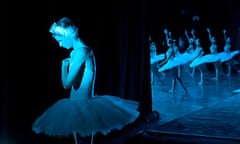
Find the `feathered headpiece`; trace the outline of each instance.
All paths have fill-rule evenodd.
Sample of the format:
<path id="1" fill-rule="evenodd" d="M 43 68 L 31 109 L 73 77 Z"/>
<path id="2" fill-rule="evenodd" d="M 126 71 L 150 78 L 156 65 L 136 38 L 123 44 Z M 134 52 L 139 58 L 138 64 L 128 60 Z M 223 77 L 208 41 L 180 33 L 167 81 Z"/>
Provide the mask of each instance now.
<path id="1" fill-rule="evenodd" d="M 50 30 L 49 30 L 52 34 L 56 34 L 66 36 L 71 33 L 69 28 L 64 28 L 58 25 L 54 22 L 50 28 Z"/>

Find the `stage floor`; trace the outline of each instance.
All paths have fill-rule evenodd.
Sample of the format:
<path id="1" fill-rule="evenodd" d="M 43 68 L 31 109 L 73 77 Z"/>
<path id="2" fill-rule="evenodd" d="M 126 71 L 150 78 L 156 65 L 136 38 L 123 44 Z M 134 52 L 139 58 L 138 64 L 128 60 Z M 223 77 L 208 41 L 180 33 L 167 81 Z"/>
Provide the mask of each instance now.
<path id="1" fill-rule="evenodd" d="M 152 109 L 158 111 L 161 115 L 161 119 L 160 124 L 162 124 L 180 117 L 198 110 L 208 107 L 224 100 L 225 99 L 235 95 L 232 91 L 236 89 L 240 88 L 240 74 L 234 73 L 229 77 L 220 77 L 218 81 L 205 79 L 202 85 L 199 85 L 198 83 L 200 79 L 200 75 L 197 69 L 193 78 L 186 72 L 182 70 L 182 80 L 189 92 L 189 95 L 186 95 L 179 83 L 177 81 L 175 93 L 167 92 L 171 87 L 171 83 L 172 83 L 170 74 L 167 72 L 165 73 L 166 75 L 162 82 L 156 81 L 152 84 L 152 94 L 153 104 Z M 214 73 L 210 71 L 211 76 L 214 77 Z"/>
<path id="2" fill-rule="evenodd" d="M 162 82 L 158 81 L 154 81 L 152 85 L 153 109 L 159 112 L 161 117 L 158 125 L 150 130 L 152 132 L 162 134 L 166 133 L 171 134 L 198 136 L 202 136 L 219 138 L 240 139 L 240 93 L 233 93 L 233 90 L 240 89 L 240 74 L 236 72 L 232 73 L 230 77 L 221 76 L 218 81 L 214 80 L 205 79 L 203 84 L 199 86 L 200 75 L 197 70 L 193 78 L 186 71 L 182 71 L 182 79 L 189 92 L 187 96 L 177 81 L 176 87 L 176 91 L 173 93 L 169 93 L 168 91 L 171 87 L 171 78 L 168 72 L 166 72 L 166 75 Z M 214 72 L 210 71 L 210 76 L 214 77 Z"/>

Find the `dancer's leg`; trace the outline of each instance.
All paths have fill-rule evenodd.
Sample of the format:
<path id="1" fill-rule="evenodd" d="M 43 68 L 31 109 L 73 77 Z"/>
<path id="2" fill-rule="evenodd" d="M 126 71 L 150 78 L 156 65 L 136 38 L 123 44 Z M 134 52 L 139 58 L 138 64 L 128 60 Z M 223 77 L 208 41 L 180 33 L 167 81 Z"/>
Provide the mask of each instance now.
<path id="1" fill-rule="evenodd" d="M 230 77 L 231 73 L 231 66 L 230 61 L 226 63 L 227 65 L 227 76 Z"/>
<path id="2" fill-rule="evenodd" d="M 218 62 L 219 73 L 219 77 L 220 76 L 224 77 L 225 76 L 222 66 L 220 62 Z"/>
<path id="3" fill-rule="evenodd" d="M 73 133 L 75 144 L 78 144 L 77 139 L 77 133 L 75 132 Z"/>
<path id="4" fill-rule="evenodd" d="M 151 77 L 151 84 L 153 84 L 154 78 L 154 76 L 152 70 L 151 71 L 151 75 L 150 73 Z"/>
<path id="5" fill-rule="evenodd" d="M 210 80 L 210 73 L 207 67 L 207 64 L 202 64 L 201 67 L 202 72 L 206 77 L 207 75 L 208 80 Z"/>
<path id="6" fill-rule="evenodd" d="M 202 85 L 203 83 L 203 75 L 204 77 L 203 72 L 203 67 L 199 66 L 198 69 L 199 67 L 200 75 L 200 82 L 198 84 Z"/>
<path id="7" fill-rule="evenodd" d="M 178 76 L 178 68 L 173 68 L 172 70 L 171 68 L 172 82 L 172 86 L 170 90 L 168 91 L 170 92 L 174 92 L 176 84 L 176 79 Z"/>
<path id="8" fill-rule="evenodd" d="M 194 77 L 195 73 L 195 67 L 192 68 L 191 76 Z"/>
<path id="9" fill-rule="evenodd" d="M 214 63 L 215 73 L 215 78 L 212 79 L 214 80 L 218 80 L 219 74 L 219 67 L 218 62 L 214 62 L 213 65 Z"/>
<path id="10" fill-rule="evenodd" d="M 177 79 L 182 87 L 185 91 L 187 94 L 188 92 L 188 91 L 181 78 L 179 77 L 177 77 Z"/>
<path id="11" fill-rule="evenodd" d="M 75 144 L 85 144 L 85 140 L 84 139 L 80 139 L 82 138 L 76 133 L 78 132 L 73 132 L 73 135 Z"/>
<path id="12" fill-rule="evenodd" d="M 240 69 L 234 64 L 234 60 L 232 58 L 230 61 L 230 66 L 232 69 L 233 67 L 235 71 L 240 74 Z"/>
<path id="13" fill-rule="evenodd" d="M 176 71 L 177 73 L 175 74 L 175 81 L 178 80 L 180 84 L 185 91 L 185 92 L 188 95 L 188 91 L 181 78 L 181 66 L 178 67 L 177 71 Z M 175 83 L 176 83 L 176 82 Z"/>
<path id="14" fill-rule="evenodd" d="M 173 93 L 176 85 L 176 79 L 174 78 L 172 78 L 172 86 L 170 90 L 168 91 L 172 93 L 172 91 Z"/>
<path id="15" fill-rule="evenodd" d="M 93 140 L 94 134 L 92 132 L 91 137 L 91 144 L 93 144 Z"/>
<path id="16" fill-rule="evenodd" d="M 178 71 L 177 70 L 178 73 L 178 77 L 182 76 L 181 75 L 181 66 L 179 66 L 177 67 Z"/>

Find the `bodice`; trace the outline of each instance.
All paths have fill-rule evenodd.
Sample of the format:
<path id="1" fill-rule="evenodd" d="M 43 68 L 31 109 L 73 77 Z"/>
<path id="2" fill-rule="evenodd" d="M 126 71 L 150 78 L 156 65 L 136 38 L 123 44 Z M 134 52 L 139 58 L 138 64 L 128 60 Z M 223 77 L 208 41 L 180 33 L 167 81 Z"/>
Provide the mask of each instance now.
<path id="1" fill-rule="evenodd" d="M 217 49 L 217 45 L 216 44 L 212 44 L 210 47 L 210 53 L 213 54 L 214 54 L 218 52 Z"/>
<path id="2" fill-rule="evenodd" d="M 226 44 L 224 47 L 224 52 L 230 52 L 231 48 L 231 45 L 230 44 Z"/>

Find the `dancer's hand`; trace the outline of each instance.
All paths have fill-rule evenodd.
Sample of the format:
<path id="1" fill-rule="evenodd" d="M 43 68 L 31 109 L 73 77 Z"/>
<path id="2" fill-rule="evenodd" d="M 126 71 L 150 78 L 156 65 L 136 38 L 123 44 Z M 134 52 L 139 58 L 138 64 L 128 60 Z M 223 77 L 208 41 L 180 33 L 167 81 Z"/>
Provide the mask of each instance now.
<path id="1" fill-rule="evenodd" d="M 210 29 L 208 28 L 206 29 L 208 33 L 210 33 Z"/>
<path id="2" fill-rule="evenodd" d="M 224 29 L 223 32 L 223 34 L 226 34 L 226 29 Z"/>
<path id="3" fill-rule="evenodd" d="M 195 33 L 195 29 L 192 29 L 191 32 L 193 35 Z"/>
<path id="4" fill-rule="evenodd" d="M 164 33 L 167 35 L 168 34 L 168 30 L 166 29 L 164 29 Z"/>
<path id="5" fill-rule="evenodd" d="M 62 65 L 69 65 L 71 62 L 71 58 L 67 58 L 62 60 Z"/>

